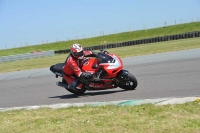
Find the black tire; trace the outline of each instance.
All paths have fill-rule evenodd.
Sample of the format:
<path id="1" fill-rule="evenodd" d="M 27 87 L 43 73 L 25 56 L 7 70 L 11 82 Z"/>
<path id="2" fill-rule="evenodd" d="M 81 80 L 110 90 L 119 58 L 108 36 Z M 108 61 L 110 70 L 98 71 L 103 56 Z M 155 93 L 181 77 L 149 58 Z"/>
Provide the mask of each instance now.
<path id="1" fill-rule="evenodd" d="M 74 94 L 79 95 L 84 94 L 86 90 L 85 88 L 72 90 L 72 89 L 65 88 L 65 89 Z M 63 78 L 62 82 L 68 84 Z"/>
<path id="2" fill-rule="evenodd" d="M 72 93 L 77 95 L 81 95 L 85 93 L 86 89 L 83 88 L 81 89 L 72 90 L 67 88 L 65 89 Z"/>
<path id="3" fill-rule="evenodd" d="M 127 76 L 119 76 L 118 79 L 120 82 L 118 86 L 123 89 L 128 90 L 135 90 L 136 86 L 137 88 L 138 83 L 136 78 L 130 73 L 129 72 Z"/>

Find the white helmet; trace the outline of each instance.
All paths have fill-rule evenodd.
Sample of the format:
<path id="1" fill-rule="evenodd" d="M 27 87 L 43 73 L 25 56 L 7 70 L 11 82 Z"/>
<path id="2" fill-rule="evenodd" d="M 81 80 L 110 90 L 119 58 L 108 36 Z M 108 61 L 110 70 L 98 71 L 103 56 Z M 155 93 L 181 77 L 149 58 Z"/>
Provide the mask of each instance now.
<path id="1" fill-rule="evenodd" d="M 83 47 L 79 44 L 73 44 L 71 47 L 70 51 L 73 56 L 78 59 L 83 59 L 84 55 L 83 51 Z"/>

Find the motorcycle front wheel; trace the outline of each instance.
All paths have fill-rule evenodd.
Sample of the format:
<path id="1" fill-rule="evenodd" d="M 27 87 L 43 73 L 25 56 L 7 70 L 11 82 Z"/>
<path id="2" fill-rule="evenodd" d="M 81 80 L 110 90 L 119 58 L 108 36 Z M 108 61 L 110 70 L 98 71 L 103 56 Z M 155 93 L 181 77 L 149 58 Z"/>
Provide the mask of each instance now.
<path id="1" fill-rule="evenodd" d="M 125 76 L 124 74 L 122 77 L 122 75 L 118 77 L 119 82 L 118 86 L 123 89 L 128 90 L 133 90 L 137 87 L 138 83 L 136 78 L 130 73 L 127 73 L 129 74 Z"/>

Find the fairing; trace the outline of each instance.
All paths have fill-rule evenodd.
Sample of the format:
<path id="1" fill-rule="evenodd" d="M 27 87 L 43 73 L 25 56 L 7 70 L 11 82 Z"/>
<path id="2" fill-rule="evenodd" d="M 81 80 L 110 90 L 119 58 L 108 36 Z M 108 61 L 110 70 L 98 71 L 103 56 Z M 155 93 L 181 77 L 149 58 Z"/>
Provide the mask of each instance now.
<path id="1" fill-rule="evenodd" d="M 82 67 L 82 70 L 88 72 L 93 73 L 93 74 L 97 72 L 101 69 L 103 68 L 103 70 L 107 73 L 105 77 L 102 78 L 112 78 L 116 77 L 118 72 L 121 70 L 122 70 L 123 66 L 122 60 L 117 56 L 113 54 L 109 54 L 108 56 L 108 54 L 98 53 L 97 57 L 95 58 L 90 58 L 86 61 L 84 63 Z M 94 69 L 92 67 L 96 65 L 98 65 L 98 67 Z"/>

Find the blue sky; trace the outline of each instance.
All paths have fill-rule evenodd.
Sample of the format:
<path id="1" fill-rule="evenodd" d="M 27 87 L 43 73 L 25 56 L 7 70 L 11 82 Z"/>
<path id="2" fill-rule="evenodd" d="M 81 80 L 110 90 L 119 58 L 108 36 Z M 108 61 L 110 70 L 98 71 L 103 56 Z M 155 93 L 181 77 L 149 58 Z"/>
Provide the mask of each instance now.
<path id="1" fill-rule="evenodd" d="M 142 29 L 146 26 L 147 29 L 156 27 L 157 26 L 163 26 L 166 20 L 167 25 L 172 25 L 176 22 L 177 24 L 182 22 L 183 23 L 195 21 L 200 21 L 200 0 L 0 0 L 0 49 L 1 49 L 25 46 L 25 42 L 30 45 L 41 44 L 42 42 L 49 42 L 62 41 L 70 39 L 81 38 L 88 37 L 99 36 L 101 31 L 105 34 L 110 34 L 128 31 L 131 30 L 138 30 Z"/>

